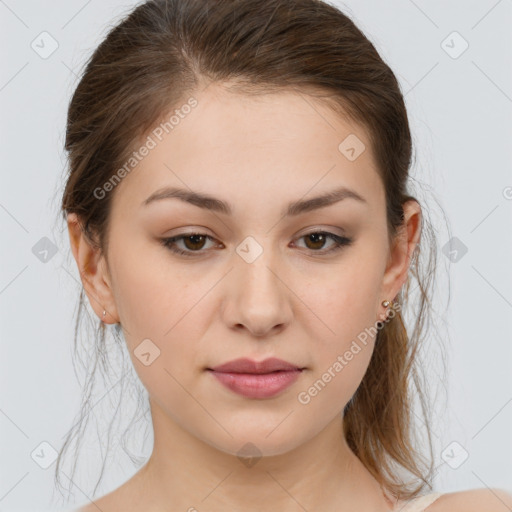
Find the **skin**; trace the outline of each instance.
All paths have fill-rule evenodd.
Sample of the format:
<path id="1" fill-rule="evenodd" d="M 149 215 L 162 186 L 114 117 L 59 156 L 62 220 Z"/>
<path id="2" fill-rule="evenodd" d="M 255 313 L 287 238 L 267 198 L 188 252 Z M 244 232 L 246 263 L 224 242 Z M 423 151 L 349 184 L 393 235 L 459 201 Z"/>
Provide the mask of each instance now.
<path id="1" fill-rule="evenodd" d="M 121 323 L 135 369 L 149 394 L 154 433 L 154 449 L 147 463 L 125 484 L 82 510 L 108 510 L 254 511 L 274 509 L 284 512 L 358 510 L 362 512 L 393 510 L 377 482 L 348 447 L 342 434 L 343 409 L 359 385 L 367 369 L 374 346 L 372 337 L 338 374 L 307 404 L 300 403 L 296 396 L 316 382 L 361 333 L 386 315 L 380 301 L 394 298 L 406 280 L 412 253 L 420 237 L 421 206 L 413 200 L 405 204 L 404 229 L 390 248 L 386 231 L 384 190 L 364 127 L 348 122 L 311 97 L 289 91 L 254 98 L 231 93 L 217 83 L 195 95 L 199 103 L 114 189 L 107 259 L 91 247 L 79 229 L 75 215 L 68 216 L 71 245 L 89 301 L 100 319 L 105 308 L 105 323 Z M 271 399 L 247 399 L 222 386 L 205 369 L 243 356 L 259 360 L 274 356 L 306 368 L 293 385 Z M 231 203 L 233 215 L 205 210 L 175 198 L 140 206 L 147 197 L 163 186 L 175 186 L 208 194 Z M 281 213 L 289 202 L 314 197 L 342 185 L 349 187 L 365 198 L 365 204 L 351 199 L 295 217 L 283 218 Z M 198 242 L 177 241 L 177 247 L 194 253 L 191 258 L 175 254 L 161 244 L 161 239 L 197 231 L 213 238 Z M 320 231 L 341 234 L 342 228 L 353 243 L 329 254 L 318 254 L 335 245 L 329 237 L 323 245 L 304 235 Z M 356 134 L 367 149 L 352 162 L 337 147 L 349 134 Z M 250 235 L 264 252 L 248 264 L 235 250 Z M 161 354 L 146 367 L 133 352 L 148 337 Z M 241 461 L 237 454 L 248 441 L 256 446 L 261 456 L 252 467 Z"/>

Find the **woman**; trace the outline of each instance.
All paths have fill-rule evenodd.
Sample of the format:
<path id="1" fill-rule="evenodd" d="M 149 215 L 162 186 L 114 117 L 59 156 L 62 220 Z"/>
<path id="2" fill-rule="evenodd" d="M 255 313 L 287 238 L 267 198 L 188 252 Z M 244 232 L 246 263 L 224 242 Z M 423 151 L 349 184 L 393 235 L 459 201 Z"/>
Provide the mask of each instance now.
<path id="1" fill-rule="evenodd" d="M 429 492 L 432 472 L 415 448 L 408 383 L 417 362 L 417 349 L 428 302 L 429 272 L 420 273 L 420 241 L 428 235 L 419 202 L 407 190 L 412 147 L 406 110 L 396 77 L 361 31 L 335 7 L 316 0 L 153 0 L 140 5 L 108 34 L 90 60 L 70 103 L 66 139 L 70 170 L 61 206 L 68 222 L 71 246 L 90 305 L 104 324 L 118 326 L 137 375 L 147 391 L 154 436 L 153 452 L 142 468 L 123 485 L 79 509 L 110 511 L 340 510 L 375 511 L 505 511 L 512 499 L 505 491 L 484 489 L 444 494 Z M 412 275 L 420 283 L 420 300 L 414 333 L 409 338 L 401 315 Z"/>

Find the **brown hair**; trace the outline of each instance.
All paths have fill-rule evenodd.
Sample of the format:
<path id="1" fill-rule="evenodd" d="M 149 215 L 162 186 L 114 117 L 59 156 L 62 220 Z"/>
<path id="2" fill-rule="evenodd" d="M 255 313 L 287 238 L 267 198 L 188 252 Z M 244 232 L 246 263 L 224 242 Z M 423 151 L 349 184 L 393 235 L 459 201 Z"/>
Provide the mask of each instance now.
<path id="1" fill-rule="evenodd" d="M 84 234 L 107 256 L 109 216 L 114 190 L 100 200 L 91 192 L 106 183 L 127 160 L 134 148 L 162 118 L 199 88 L 215 82 L 245 94 L 262 94 L 290 90 L 312 95 L 338 112 L 365 127 L 385 190 L 389 239 L 391 244 L 403 222 L 403 202 L 415 199 L 407 190 L 412 153 L 412 142 L 404 100 L 396 77 L 372 44 L 348 17 L 333 6 L 318 0 L 152 0 L 138 6 L 111 30 L 89 59 L 69 105 L 65 145 L 69 160 L 69 172 L 62 200 L 62 215 L 73 212 L 79 216 Z M 429 485 L 433 470 L 431 433 L 429 427 L 430 405 L 425 398 L 417 350 L 425 331 L 436 250 L 433 231 L 423 214 L 421 241 L 428 237 L 434 242 L 420 244 L 428 249 L 426 263 L 418 247 L 413 259 L 408 280 L 401 293 L 400 302 L 407 306 L 412 278 L 417 281 L 418 299 L 415 305 L 413 330 L 408 334 L 400 311 L 379 330 L 373 355 L 361 384 L 344 410 L 344 432 L 349 446 L 378 481 L 397 498 L 413 498 Z M 409 386 L 411 377 L 416 388 L 427 430 L 430 461 L 426 461 L 415 445 L 412 396 Z M 106 353 L 104 325 L 100 322 L 99 335 L 95 342 L 96 364 Z M 56 480 L 62 457 L 72 436 L 77 433 L 87 415 L 83 415 L 69 433 L 56 464 Z M 403 469 L 419 480 L 412 484 L 399 475 Z M 81 290 L 78 315 L 85 299 Z"/>

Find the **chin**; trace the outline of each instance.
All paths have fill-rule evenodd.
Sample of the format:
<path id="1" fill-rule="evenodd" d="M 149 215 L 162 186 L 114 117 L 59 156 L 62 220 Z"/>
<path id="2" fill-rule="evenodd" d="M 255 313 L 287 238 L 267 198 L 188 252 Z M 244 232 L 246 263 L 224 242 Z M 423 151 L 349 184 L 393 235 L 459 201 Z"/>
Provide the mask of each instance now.
<path id="1" fill-rule="evenodd" d="M 262 429 L 257 429 L 252 425 L 248 425 L 247 428 L 234 429 L 228 427 L 227 430 L 231 433 L 232 437 L 222 435 L 222 439 L 203 438 L 204 441 L 219 450 L 227 454 L 239 457 L 241 460 L 246 458 L 256 460 L 262 457 L 269 457 L 282 455 L 291 451 L 307 441 L 304 430 L 290 424 L 286 429 L 281 425 L 274 430 L 266 428 Z M 298 431 L 301 433 L 300 439 L 297 435 Z"/>

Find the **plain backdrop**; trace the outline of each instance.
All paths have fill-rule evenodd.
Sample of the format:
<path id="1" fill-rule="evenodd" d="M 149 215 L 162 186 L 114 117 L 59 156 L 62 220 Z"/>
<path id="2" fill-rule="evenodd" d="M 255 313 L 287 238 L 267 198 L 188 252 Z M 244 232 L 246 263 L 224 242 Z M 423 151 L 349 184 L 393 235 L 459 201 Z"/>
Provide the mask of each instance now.
<path id="1" fill-rule="evenodd" d="M 438 333 L 447 353 L 447 382 L 440 381 L 439 342 L 426 340 L 429 381 L 440 389 L 437 412 L 433 414 L 436 469 L 435 490 L 446 492 L 481 487 L 512 489 L 512 339 L 510 323 L 512 316 L 512 63 L 512 3 L 508 0 L 454 1 L 426 0 L 353 0 L 335 3 L 356 21 L 397 75 L 405 96 L 415 143 L 415 162 L 411 173 L 423 189 L 414 189 L 425 201 L 438 235 L 440 276 L 433 302 L 441 328 Z M 136 3 L 113 0 L 55 0 L 51 2 L 8 0 L 0 2 L 2 61 L 0 69 L 1 147 L 0 228 L 1 232 L 0 297 L 1 354 L 0 359 L 0 511 L 57 510 L 53 485 L 54 457 L 79 409 L 80 391 L 71 360 L 78 278 L 62 222 L 56 222 L 66 162 L 63 148 L 67 105 L 77 81 L 77 72 L 113 24 Z M 97 497 L 118 486 L 137 470 L 133 464 L 114 457 L 107 468 L 108 478 Z M 86 502 L 99 473 L 81 469 L 74 480 L 74 502 Z M 97 439 L 92 436 L 81 461 L 94 452 Z"/>

